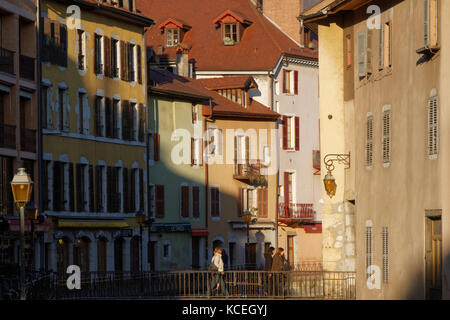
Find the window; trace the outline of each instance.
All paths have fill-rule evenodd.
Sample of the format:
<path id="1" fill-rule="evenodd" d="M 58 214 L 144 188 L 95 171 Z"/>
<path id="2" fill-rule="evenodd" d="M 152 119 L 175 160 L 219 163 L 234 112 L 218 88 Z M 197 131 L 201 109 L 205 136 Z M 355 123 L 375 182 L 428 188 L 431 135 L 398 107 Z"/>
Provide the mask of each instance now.
<path id="1" fill-rule="evenodd" d="M 115 39 L 111 39 L 111 43 L 112 67 L 112 77 L 114 78 L 118 78 L 119 76 L 119 63 L 118 59 L 119 41 Z"/>
<path id="2" fill-rule="evenodd" d="M 383 227 L 382 230 L 382 244 L 383 264 L 383 281 L 384 283 L 388 283 L 389 277 L 389 265 L 388 248 L 389 244 L 388 235 L 388 227 Z"/>
<path id="3" fill-rule="evenodd" d="M 438 0 L 424 0 L 424 4 L 425 8 L 424 11 L 424 47 L 431 46 L 436 46 L 438 42 Z"/>
<path id="4" fill-rule="evenodd" d="M 156 185 L 155 188 L 155 192 L 156 212 L 156 218 L 163 218 L 165 213 L 164 200 L 164 185 Z"/>
<path id="5" fill-rule="evenodd" d="M 366 223 L 366 274 L 368 278 L 371 275 L 372 271 L 371 269 L 373 260 L 372 235 L 372 226 Z"/>
<path id="6" fill-rule="evenodd" d="M 208 148 L 208 155 L 217 156 L 221 156 L 222 154 L 222 130 L 217 128 L 209 128 L 208 131 L 208 137 L 209 141 Z"/>
<path id="7" fill-rule="evenodd" d="M 257 189 L 257 207 L 258 209 L 257 213 L 258 217 L 260 217 L 264 218 L 268 217 L 268 190 L 266 187 L 262 187 Z"/>
<path id="8" fill-rule="evenodd" d="M 74 197 L 73 192 L 73 176 L 74 178 L 73 169 L 73 164 L 56 161 L 53 164 L 53 211 L 73 211 L 73 201 Z"/>
<path id="9" fill-rule="evenodd" d="M 191 138 L 191 165 L 194 166 L 202 165 L 202 142 L 203 140 L 199 138 Z"/>
<path id="10" fill-rule="evenodd" d="M 52 111 L 50 106 L 51 96 L 51 90 L 50 86 L 47 86 L 43 84 L 41 88 L 42 88 L 42 124 L 44 129 L 52 129 L 53 125 L 53 120 Z M 0 99 L 4 99 L 3 98 L 0 94 Z"/>
<path id="11" fill-rule="evenodd" d="M 198 120 L 199 122 L 198 112 L 199 108 L 198 105 L 192 105 L 191 109 L 192 117 L 192 124 L 195 124 Z"/>
<path id="12" fill-rule="evenodd" d="M 175 46 L 178 44 L 179 40 L 179 29 L 177 28 L 170 28 L 166 30 L 167 34 L 167 47 L 170 47 Z"/>
<path id="13" fill-rule="evenodd" d="M 368 30 L 367 32 L 362 32 L 358 33 L 358 74 L 361 79 L 372 73 L 372 30 Z"/>
<path id="14" fill-rule="evenodd" d="M 154 185 L 149 185 L 148 188 L 148 195 L 147 193 L 148 199 L 148 216 L 150 217 L 154 217 L 155 215 L 155 189 Z"/>
<path id="15" fill-rule="evenodd" d="M 237 24 L 235 23 L 227 23 L 223 25 L 223 43 L 226 45 L 232 45 L 238 42 Z"/>
<path id="16" fill-rule="evenodd" d="M 115 126 L 117 126 L 117 113 L 114 112 L 114 101 L 118 101 L 116 100 L 112 100 L 108 97 L 104 98 L 105 104 L 104 112 L 105 122 L 105 129 L 106 137 L 111 138 L 115 138 L 116 136 L 117 130 L 116 132 Z M 117 109 L 117 104 L 116 107 Z"/>
<path id="17" fill-rule="evenodd" d="M 96 166 L 95 171 L 95 175 L 96 175 L 95 179 L 96 191 L 95 189 L 96 201 L 96 212 L 104 212 L 105 210 L 105 195 L 104 191 L 105 189 L 104 185 L 105 173 L 105 167 L 103 166 Z"/>
<path id="18" fill-rule="evenodd" d="M 141 102 L 138 106 L 138 141 L 143 142 L 145 142 L 145 125 L 146 121 L 145 114 L 145 107 Z"/>
<path id="19" fill-rule="evenodd" d="M 210 187 L 210 211 L 211 217 L 219 217 L 220 215 L 220 191 L 218 187 Z"/>
<path id="20" fill-rule="evenodd" d="M 171 248 L 169 243 L 165 243 L 163 246 L 163 258 L 167 259 L 170 258 Z"/>
<path id="21" fill-rule="evenodd" d="M 135 47 L 137 47 L 133 44 L 129 43 L 128 46 L 128 67 L 129 75 L 128 80 L 132 82 L 135 81 L 136 81 L 136 74 L 135 55 Z"/>
<path id="22" fill-rule="evenodd" d="M 79 111 L 78 118 L 78 132 L 81 134 L 88 134 L 88 129 L 86 125 L 86 115 L 85 115 L 87 100 L 87 94 L 83 92 L 78 92 L 78 102 L 79 108 L 78 113 Z"/>
<path id="23" fill-rule="evenodd" d="M 294 185 L 294 173 L 289 172 L 285 172 L 284 175 L 284 203 L 289 204 L 294 203 L 295 188 Z"/>
<path id="24" fill-rule="evenodd" d="M 189 216 L 189 187 L 187 186 L 181 186 L 181 216 L 184 218 L 188 218 Z"/>
<path id="25" fill-rule="evenodd" d="M 159 159 L 159 134 L 157 133 L 150 133 L 149 136 L 149 159 L 154 161 L 158 161 Z"/>
<path id="26" fill-rule="evenodd" d="M 193 186 L 192 189 L 192 206 L 193 218 L 199 218 L 200 216 L 200 187 L 198 186 Z"/>
<path id="27" fill-rule="evenodd" d="M 299 117 L 293 116 L 283 116 L 283 150 L 299 150 L 300 144 L 299 135 L 300 133 L 299 128 Z"/>
<path id="28" fill-rule="evenodd" d="M 293 70 L 295 71 L 283 69 L 283 93 L 290 94 L 298 94 L 298 70 Z"/>
<path id="29" fill-rule="evenodd" d="M 386 105 L 383 109 L 382 116 L 383 123 L 382 132 L 382 154 L 383 164 L 385 167 L 389 165 L 390 161 L 391 138 L 391 131 L 390 133 L 391 122 L 390 107 Z"/>
<path id="30" fill-rule="evenodd" d="M 126 168 L 112 167 L 108 166 L 106 169 L 106 188 L 107 210 L 109 212 L 121 212 L 121 198 L 120 181 L 121 171 L 122 173 L 123 185 L 128 187 L 129 183 L 124 173 Z M 125 202 L 129 198 L 124 194 L 123 197 Z M 124 212 L 130 212 L 129 210 Z M 128 177 L 128 173 L 126 172 L 126 173 Z"/>
<path id="31" fill-rule="evenodd" d="M 78 163 L 76 166 L 76 193 L 77 197 L 76 208 L 75 210 L 78 212 L 84 212 L 89 211 L 88 206 L 88 189 L 86 184 L 88 180 L 87 178 L 88 174 L 88 167 L 86 164 L 82 164 Z"/>
<path id="32" fill-rule="evenodd" d="M 438 125 L 439 123 L 438 100 L 438 96 L 432 96 L 428 102 L 428 154 L 430 159 L 437 158 L 439 145 L 439 129 Z"/>
<path id="33" fill-rule="evenodd" d="M 136 141 L 138 138 L 138 107 L 137 103 L 132 103 L 130 104 L 131 108 L 131 112 L 130 117 L 131 115 L 130 121 L 132 125 L 131 136 L 131 141 Z"/>
<path id="34" fill-rule="evenodd" d="M 94 115 L 95 123 L 94 121 L 95 136 L 103 136 L 105 135 L 104 130 L 104 112 L 103 114 L 104 106 L 104 98 L 100 96 L 95 96 Z"/>
<path id="35" fill-rule="evenodd" d="M 347 67 L 351 67 L 352 63 L 352 39 L 351 35 L 347 35 L 345 39 L 346 39 L 346 65 Z"/>
<path id="36" fill-rule="evenodd" d="M 388 23 L 385 23 L 380 31 L 381 33 L 382 53 L 381 51 L 380 65 L 384 68 L 390 67 L 392 64 L 391 59 L 392 61 L 392 23 L 390 22 L 386 22 Z"/>
<path id="37" fill-rule="evenodd" d="M 13 165 L 14 163 L 14 158 L 0 156 L 0 215 L 13 215 L 14 209 L 14 201 L 11 187 L 10 182 L 12 181 L 14 173 Z M 2 138 L 0 137 L 0 143 Z"/>
<path id="38" fill-rule="evenodd" d="M 294 251 L 294 244 L 295 236 L 291 236 L 291 235 L 287 237 L 287 248 L 288 258 L 288 262 L 290 266 L 293 266 L 295 262 Z"/>
<path id="39" fill-rule="evenodd" d="M 262 164 L 266 166 L 268 166 L 269 165 L 271 161 L 270 152 L 270 147 L 268 145 L 264 145 L 262 151 Z"/>
<path id="40" fill-rule="evenodd" d="M 101 35 L 95 34 L 94 45 L 94 60 L 95 64 L 94 65 L 94 70 L 95 74 L 99 75 L 103 74 L 103 60 L 102 56 L 103 46 L 103 40 Z"/>
<path id="41" fill-rule="evenodd" d="M 85 34 L 84 30 L 78 29 L 77 28 L 78 42 L 78 69 L 81 70 L 85 70 L 85 59 L 86 55 L 85 54 L 86 48 L 85 43 L 86 39 L 85 38 Z"/>
<path id="42" fill-rule="evenodd" d="M 63 67 L 67 67 L 67 44 L 68 46 L 67 28 L 65 24 L 62 24 L 57 21 L 53 21 L 45 17 L 44 22 L 44 33 L 42 47 L 42 61 L 47 62 L 58 65 Z"/>
<path id="43" fill-rule="evenodd" d="M 68 90 L 65 88 L 59 88 L 58 91 L 58 104 L 59 108 L 58 117 L 58 129 L 61 131 L 69 131 L 69 127 L 68 108 Z"/>
<path id="44" fill-rule="evenodd" d="M 370 113 L 367 114 L 366 123 L 366 166 L 367 168 L 371 168 L 373 164 L 373 115 Z"/>
<path id="45" fill-rule="evenodd" d="M 241 198 L 242 204 L 241 206 L 242 210 L 241 214 L 247 211 L 250 211 L 253 215 L 253 208 L 255 208 L 259 210 L 257 202 L 257 189 L 253 188 L 251 188 L 243 187 L 241 190 L 242 194 Z"/>

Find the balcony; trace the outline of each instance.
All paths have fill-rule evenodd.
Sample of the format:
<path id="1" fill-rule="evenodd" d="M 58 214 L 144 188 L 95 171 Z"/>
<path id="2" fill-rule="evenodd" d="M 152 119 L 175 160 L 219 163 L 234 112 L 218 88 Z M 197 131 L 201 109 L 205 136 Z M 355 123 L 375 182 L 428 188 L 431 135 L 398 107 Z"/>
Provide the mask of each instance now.
<path id="1" fill-rule="evenodd" d="M 21 150 L 24 151 L 36 153 L 36 130 L 32 129 L 22 129 L 21 134 Z"/>
<path id="2" fill-rule="evenodd" d="M 264 172 L 267 167 L 258 160 L 256 163 L 235 163 L 235 168 L 233 178 L 239 180 L 247 180 L 261 179 L 260 177 L 264 178 L 265 172 Z"/>
<path id="3" fill-rule="evenodd" d="M 30 57 L 22 55 L 21 54 L 19 58 L 20 66 L 19 64 L 20 77 L 26 79 L 33 81 L 35 80 L 35 58 Z"/>
<path id="4" fill-rule="evenodd" d="M 0 148 L 3 148 L 16 149 L 16 133 L 15 135 L 16 126 L 12 125 L 8 125 L 6 124 L 0 123 Z"/>
<path id="5" fill-rule="evenodd" d="M 14 74 L 14 52 L 0 47 L 0 72 L 5 72 L 10 74 Z"/>
<path id="6" fill-rule="evenodd" d="M 313 204 L 295 203 L 288 203 L 290 204 L 283 203 L 279 203 L 278 213 L 279 221 L 284 222 L 295 222 L 299 223 L 308 222 L 314 222 L 314 208 Z"/>

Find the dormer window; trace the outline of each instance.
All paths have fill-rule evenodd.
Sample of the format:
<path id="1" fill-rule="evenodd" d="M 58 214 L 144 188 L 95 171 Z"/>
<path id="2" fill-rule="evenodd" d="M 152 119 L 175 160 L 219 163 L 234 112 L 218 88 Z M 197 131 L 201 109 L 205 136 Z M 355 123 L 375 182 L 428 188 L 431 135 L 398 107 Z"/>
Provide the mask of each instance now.
<path id="1" fill-rule="evenodd" d="M 251 25 L 253 23 L 248 20 L 234 12 L 230 10 L 226 10 L 212 22 L 221 28 L 222 36 L 222 40 L 224 45 L 233 45 L 239 43 L 243 35 L 245 28 Z"/>
<path id="2" fill-rule="evenodd" d="M 226 45 L 232 45 L 238 42 L 238 35 L 237 24 L 235 23 L 227 23 L 223 25 L 224 34 L 223 32 L 223 43 Z"/>
<path id="3" fill-rule="evenodd" d="M 167 47 L 169 47 L 176 46 L 179 42 L 179 29 L 177 28 L 171 28 L 166 30 L 167 34 L 166 39 L 166 43 Z"/>

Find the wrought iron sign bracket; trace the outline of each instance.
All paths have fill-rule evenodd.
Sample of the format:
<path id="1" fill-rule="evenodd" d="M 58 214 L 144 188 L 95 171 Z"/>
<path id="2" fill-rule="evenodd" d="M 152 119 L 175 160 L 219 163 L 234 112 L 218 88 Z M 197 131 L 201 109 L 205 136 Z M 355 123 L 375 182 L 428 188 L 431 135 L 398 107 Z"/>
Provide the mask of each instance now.
<path id="1" fill-rule="evenodd" d="M 350 168 L 350 152 L 347 154 L 329 154 L 324 157 L 324 163 L 326 167 L 326 169 L 330 172 L 334 170 L 335 169 L 335 165 L 334 163 L 336 162 L 340 164 L 344 164 L 346 169 Z"/>

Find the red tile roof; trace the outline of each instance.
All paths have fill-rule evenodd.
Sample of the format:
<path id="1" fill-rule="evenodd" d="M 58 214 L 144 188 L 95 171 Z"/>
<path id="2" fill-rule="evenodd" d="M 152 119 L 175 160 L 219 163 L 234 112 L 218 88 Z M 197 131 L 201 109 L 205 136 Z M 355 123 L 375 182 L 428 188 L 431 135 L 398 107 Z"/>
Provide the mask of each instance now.
<path id="1" fill-rule="evenodd" d="M 213 116 L 224 117 L 261 119 L 274 120 L 280 117 L 280 115 L 262 104 L 254 100 L 250 99 L 250 105 L 246 108 L 239 104 L 228 99 L 213 91 L 208 90 L 200 80 L 182 77 L 171 73 L 168 70 L 151 68 L 149 77 L 150 83 L 154 84 L 150 88 L 150 93 L 159 93 L 176 94 L 203 97 L 203 101 L 207 97 L 212 99 L 211 102 L 213 112 Z M 204 103 L 207 108 L 210 103 Z"/>
<path id="2" fill-rule="evenodd" d="M 195 60 L 196 70 L 203 71 L 268 71 L 273 70 L 283 53 L 317 60 L 317 53 L 307 48 L 302 48 L 260 13 L 256 9 L 250 0 L 142 0 L 138 0 L 137 6 L 141 11 L 150 15 L 159 23 L 164 21 L 171 17 L 184 21 L 192 27 L 184 36 L 183 43 L 192 47 L 188 57 Z M 230 46 L 223 45 L 220 28 L 213 24 L 214 20 L 229 10 L 243 18 L 253 23 L 246 27 L 238 44 Z M 165 37 L 158 28 L 152 28 L 146 35 L 147 45 L 158 54 L 158 46 L 165 47 Z M 162 54 L 165 59 L 172 61 L 176 61 L 176 54 L 171 50 L 164 49 Z"/>
<path id="3" fill-rule="evenodd" d="M 252 85 L 253 89 L 258 87 L 252 76 L 246 76 L 237 76 L 217 78 L 211 78 L 199 79 L 203 84 L 207 88 L 211 90 L 226 89 L 246 88 Z"/>

